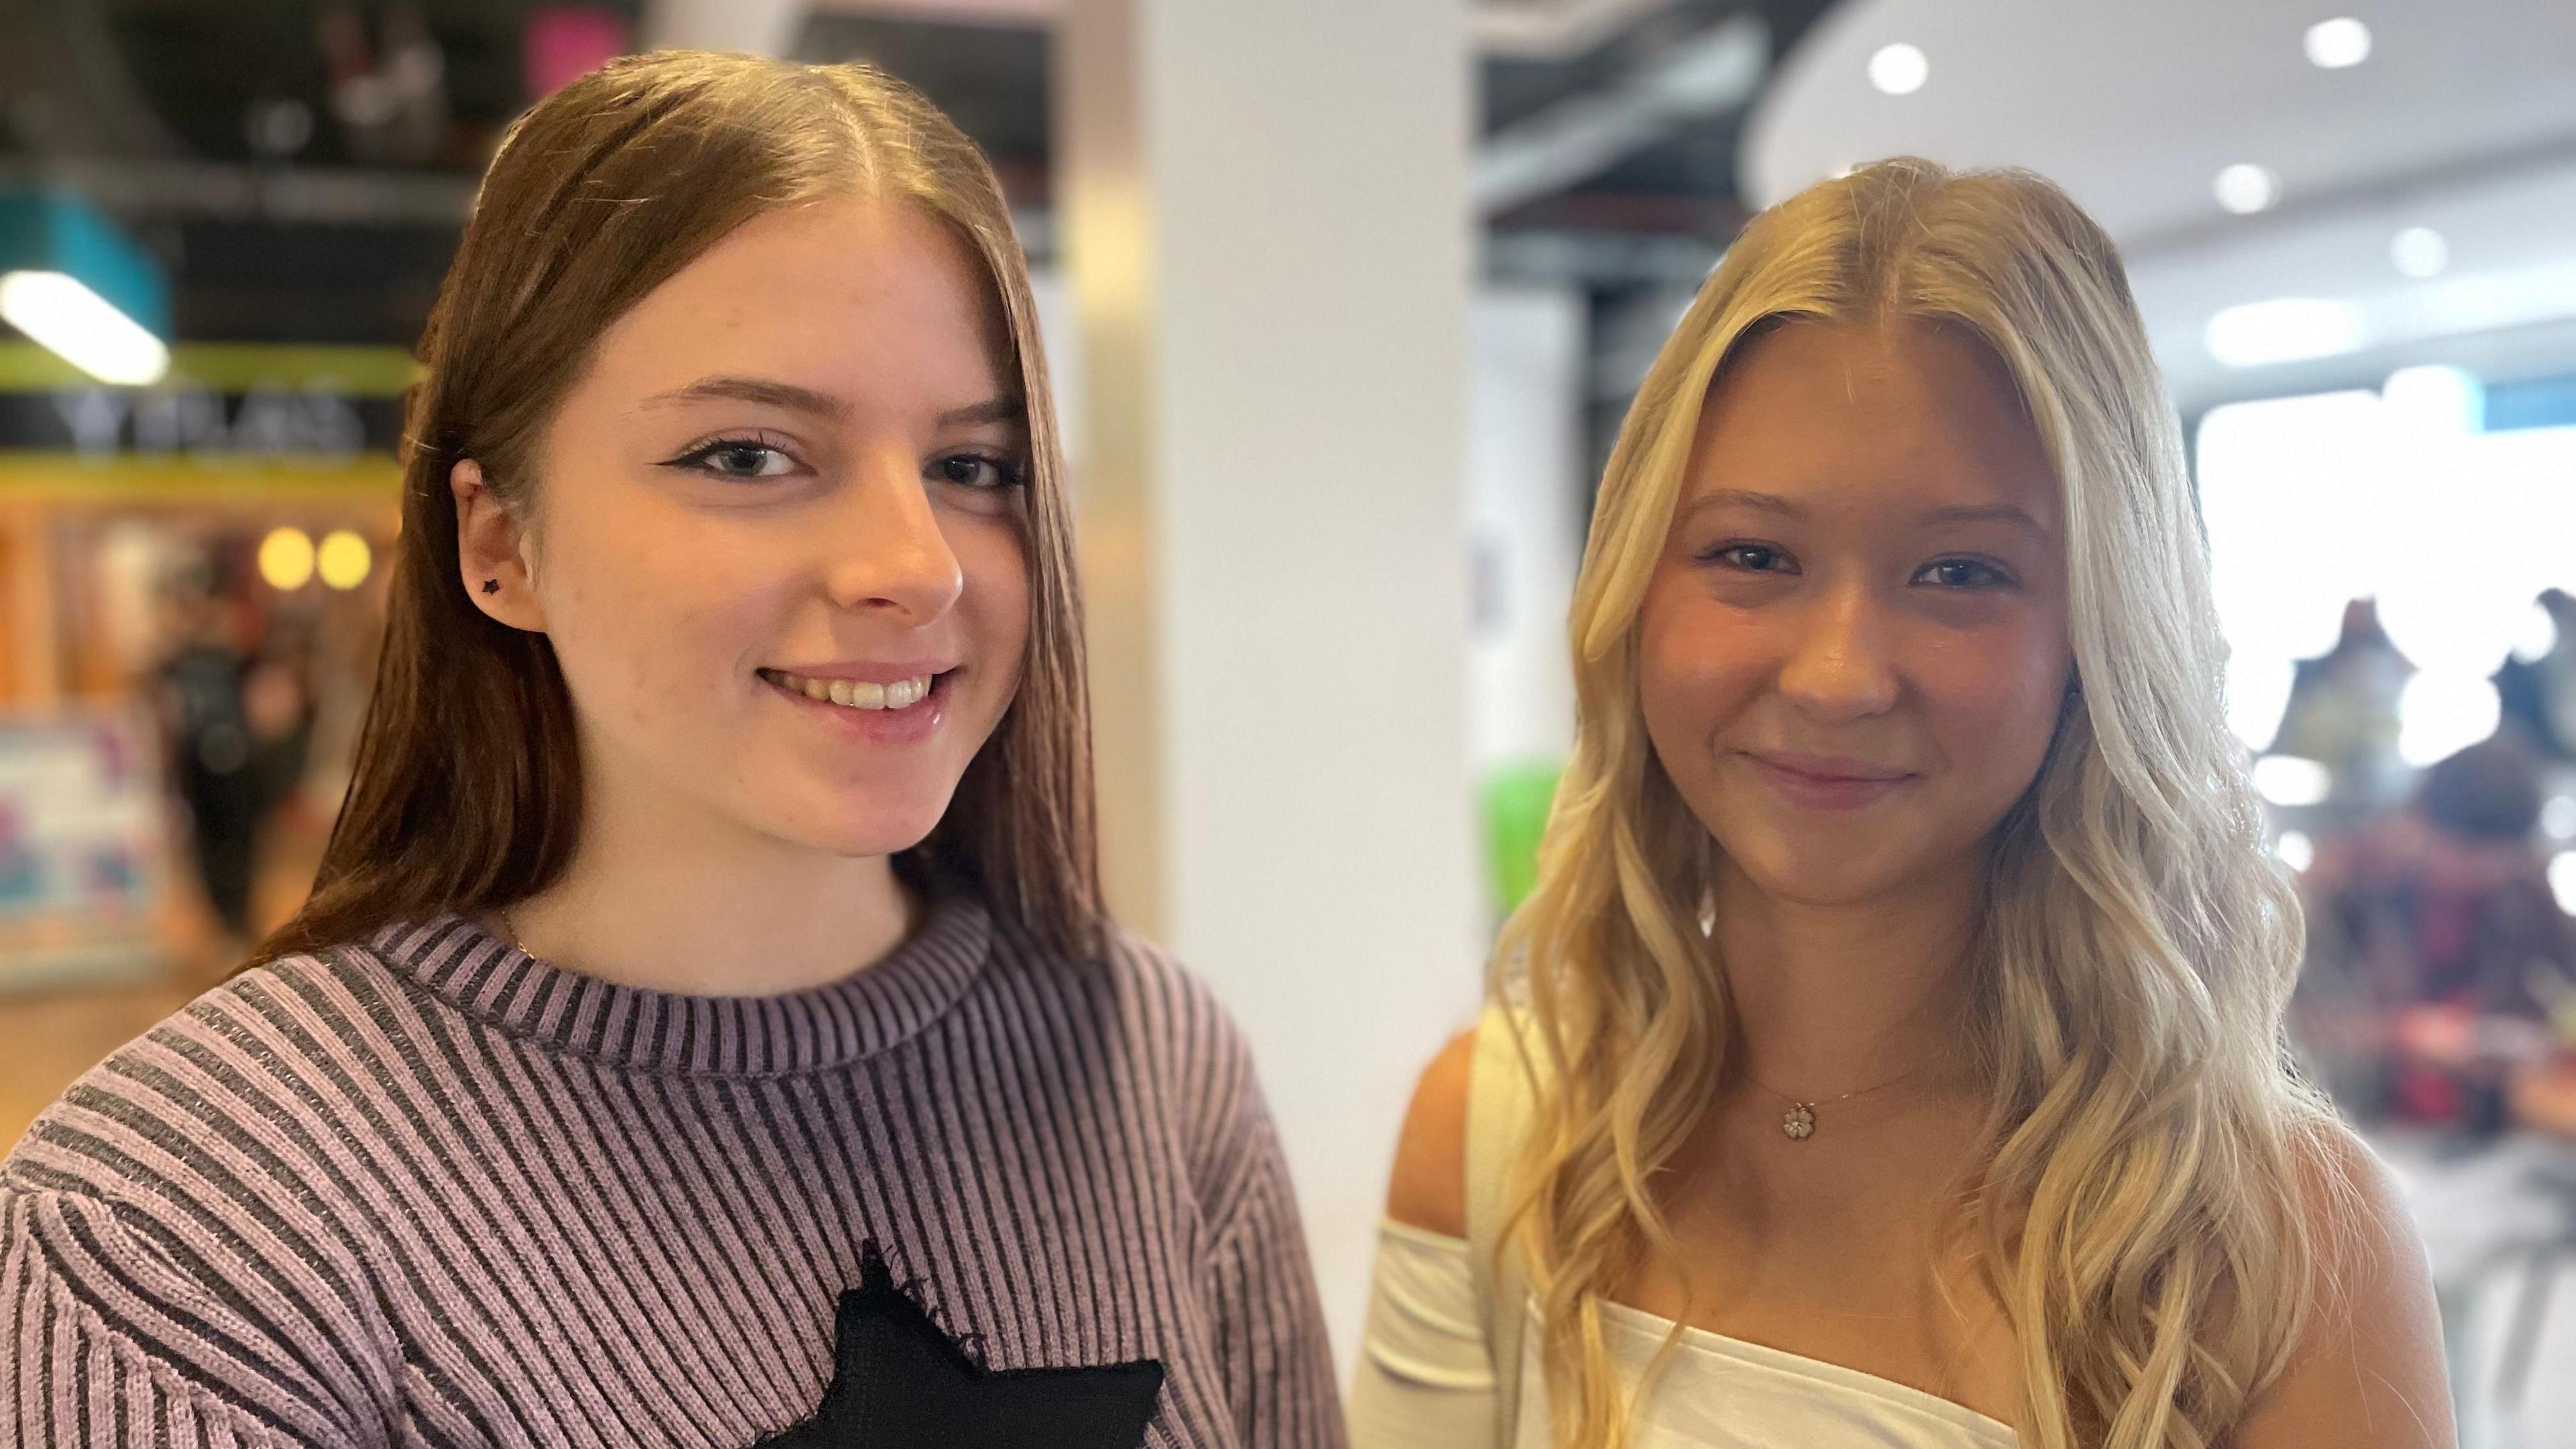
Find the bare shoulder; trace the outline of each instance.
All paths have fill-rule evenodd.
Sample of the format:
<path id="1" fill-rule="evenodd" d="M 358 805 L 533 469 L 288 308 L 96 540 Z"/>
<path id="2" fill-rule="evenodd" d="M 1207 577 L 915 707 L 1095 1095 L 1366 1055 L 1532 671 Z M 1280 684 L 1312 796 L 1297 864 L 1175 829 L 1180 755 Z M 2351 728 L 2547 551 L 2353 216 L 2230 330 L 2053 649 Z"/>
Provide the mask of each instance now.
<path id="1" fill-rule="evenodd" d="M 2303 1341 L 2283 1377 L 2258 1402 L 2233 1441 L 2242 1449 L 2275 1449 L 2329 1443 L 2365 1449 L 2448 1449 L 2454 1442 L 2453 1418 L 2431 1276 L 2418 1232 L 2388 1168 L 2351 1131 L 2335 1124 L 2314 1134 L 2302 1166 L 2307 1222 L 2324 1283 Z"/>
<path id="2" fill-rule="evenodd" d="M 1466 1237 L 1465 1159 L 1468 1105 L 1477 1034 L 1472 1028 L 1453 1038 L 1425 1069 L 1412 1096 L 1397 1149 L 1387 1205 L 1387 1214 L 1397 1222 L 1454 1237 Z"/>

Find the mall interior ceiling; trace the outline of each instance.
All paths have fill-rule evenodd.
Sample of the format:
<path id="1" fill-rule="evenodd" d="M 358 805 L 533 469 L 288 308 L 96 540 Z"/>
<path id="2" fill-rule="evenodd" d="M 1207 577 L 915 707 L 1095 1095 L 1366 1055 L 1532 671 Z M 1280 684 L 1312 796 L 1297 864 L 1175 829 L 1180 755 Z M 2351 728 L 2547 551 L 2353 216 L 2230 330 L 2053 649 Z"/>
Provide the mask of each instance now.
<path id="1" fill-rule="evenodd" d="M 120 216 L 174 265 L 176 331 L 188 339 L 408 344 L 416 335 L 468 204 L 473 180 L 504 124 L 529 100 L 521 39 L 541 6 L 530 0 L 0 0 L 0 169 L 67 180 Z M 1478 198 L 1494 229 L 1489 265 L 1506 275 L 1583 283 L 1606 292 L 1697 278 L 1746 213 L 1735 173 L 1740 125 L 1767 69 L 1831 3 L 1827 0 L 1477 0 L 1485 158 Z M 791 51 L 804 60 L 870 59 L 923 88 L 992 155 L 1037 252 L 1047 247 L 1050 37 L 1040 7 L 834 1 L 803 14 Z M 613 13 L 643 45 L 652 43 L 653 7 L 630 1 L 582 8 Z"/>
<path id="2" fill-rule="evenodd" d="M 0 0 L 0 179 L 65 181 L 113 213 L 169 264 L 175 333 L 186 340 L 409 345 L 416 339 L 469 204 L 474 179 L 505 124 L 531 98 L 525 40 L 540 11 L 584 11 L 648 47 L 662 25 L 650 0 L 606 0 L 576 7 L 525 0 Z M 1676 293 L 1695 286 L 1748 213 L 1737 171 L 1742 127 L 1765 79 L 1833 0 L 1471 0 L 1483 134 L 1474 180 L 1486 271 L 1497 280 L 1578 286 L 1591 302 L 1594 363 L 1586 428 L 1602 452 L 1642 368 L 1643 351 L 1622 338 L 1661 336 Z M 870 60 L 921 87 L 988 150 L 1040 261 L 1049 249 L 1050 2 L 1029 0 L 794 0 L 788 52 L 809 61 Z"/>
<path id="3" fill-rule="evenodd" d="M 1469 176 L 1487 280 L 1577 289 L 1588 303 L 1585 427 L 1597 463 L 1657 343 L 1750 211 L 1854 161 L 1905 150 L 1973 164 L 2031 164 L 2064 184 L 2113 231 L 2186 423 L 2224 401 L 2362 386 L 2419 363 L 2464 367 L 2501 386 L 2576 387 L 2576 270 L 2557 239 L 2576 233 L 2576 8 L 2561 0 L 2463 0 L 2459 5 L 2378 7 L 2368 25 L 2301 0 L 2164 0 L 2148 6 L 2066 6 L 2059 0 L 1465 0 L 1479 79 L 1480 132 Z M 173 331 L 182 340 L 409 346 L 416 338 L 492 144 L 546 80 L 540 31 L 605 54 L 703 36 L 814 60 L 869 59 L 920 86 L 989 151 L 1038 262 L 1049 255 L 1052 25 L 1075 0 L 0 0 L 0 184 L 53 182 L 101 206 L 156 255 L 173 281 Z M 2261 323 L 2261 358 L 2211 329 Z M 2316 46 L 2348 30 L 2358 47 L 2335 55 Z M 1911 77 L 1880 73 L 1890 55 L 1913 62 Z"/>

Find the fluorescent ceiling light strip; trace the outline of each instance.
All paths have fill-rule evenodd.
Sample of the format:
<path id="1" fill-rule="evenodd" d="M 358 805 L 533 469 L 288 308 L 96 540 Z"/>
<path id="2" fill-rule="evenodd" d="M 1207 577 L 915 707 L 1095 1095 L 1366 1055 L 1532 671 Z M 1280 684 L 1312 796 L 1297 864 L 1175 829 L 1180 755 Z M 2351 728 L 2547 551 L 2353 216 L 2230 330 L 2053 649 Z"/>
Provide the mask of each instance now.
<path id="1" fill-rule="evenodd" d="M 2280 298 L 2226 308 L 2211 317 L 2205 332 L 2205 345 L 2216 360 L 2231 367 L 2248 367 L 2337 355 L 2359 350 L 2368 340 L 2360 312 L 2349 303 L 2331 299 Z"/>
<path id="2" fill-rule="evenodd" d="M 113 385 L 146 386 L 159 382 L 169 371 L 168 345 L 74 277 L 53 271 L 14 271 L 0 275 L 0 317 L 92 377 Z"/>

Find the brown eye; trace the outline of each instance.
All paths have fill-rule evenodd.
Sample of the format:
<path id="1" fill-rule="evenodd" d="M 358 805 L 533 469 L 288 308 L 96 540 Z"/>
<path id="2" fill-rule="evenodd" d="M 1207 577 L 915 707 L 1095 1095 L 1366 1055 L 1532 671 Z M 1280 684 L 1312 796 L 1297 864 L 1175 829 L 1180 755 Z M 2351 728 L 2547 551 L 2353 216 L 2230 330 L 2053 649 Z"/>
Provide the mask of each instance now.
<path id="1" fill-rule="evenodd" d="M 781 458 L 775 450 L 756 445 L 726 445 L 713 451 L 706 460 L 713 470 L 727 475 L 744 477 L 761 476 L 771 471 L 769 460 Z"/>
<path id="2" fill-rule="evenodd" d="M 1748 572 L 1772 573 L 1793 571 L 1793 566 L 1784 551 L 1769 545 L 1754 543 L 1732 543 L 1718 546 L 1702 553 L 1701 560 Z"/>
<path id="3" fill-rule="evenodd" d="M 932 474 L 937 480 L 958 486 L 976 489 L 997 489 L 1016 486 L 1023 481 L 1017 469 L 997 459 L 975 454 L 957 454 L 942 458 L 933 465 Z"/>
<path id="4" fill-rule="evenodd" d="M 797 461 L 782 449 L 751 438 L 718 439 L 670 461 L 669 465 L 698 471 L 728 479 L 752 480 L 784 476 L 796 470 Z"/>
<path id="5" fill-rule="evenodd" d="M 1965 589 L 1989 587 L 2011 583 L 2010 579 L 1994 566 L 1975 559 L 1943 559 L 1928 565 L 1917 577 L 1918 582 L 1928 580 L 1944 588 Z"/>

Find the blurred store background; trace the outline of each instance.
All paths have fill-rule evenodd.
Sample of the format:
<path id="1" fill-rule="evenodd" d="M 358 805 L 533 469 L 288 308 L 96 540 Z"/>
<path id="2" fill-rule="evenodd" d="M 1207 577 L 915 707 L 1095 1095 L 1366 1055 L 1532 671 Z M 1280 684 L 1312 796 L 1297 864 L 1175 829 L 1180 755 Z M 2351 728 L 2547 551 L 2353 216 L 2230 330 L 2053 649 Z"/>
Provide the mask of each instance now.
<path id="1" fill-rule="evenodd" d="M 2576 6 L 2545 0 L 2175 0 L 2117 7 L 2027 0 L 898 0 L 0 0 L 0 1115 L 3 1143 L 86 1065 L 208 985 L 301 897 L 335 812 L 379 630 L 408 356 L 498 133 L 533 98 L 618 52 L 671 43 L 875 62 L 924 88 L 994 156 L 1036 265 L 1075 458 L 1099 648 L 1111 875 L 1124 909 L 1214 978 L 1253 1031 L 1299 1174 L 1338 1342 L 1356 1327 L 1376 1197 L 1409 1073 L 1472 1011 L 1483 934 L 1520 891 L 1571 724 L 1561 625 L 1595 473 L 1648 358 L 1744 218 L 1811 181 L 1889 153 L 2035 168 L 2066 185 L 2120 240 L 2190 442 L 2232 647 L 2231 713 L 2312 916 L 2299 1045 L 2416 1194 L 2450 1316 L 2466 1443 L 2576 1447 Z"/>

